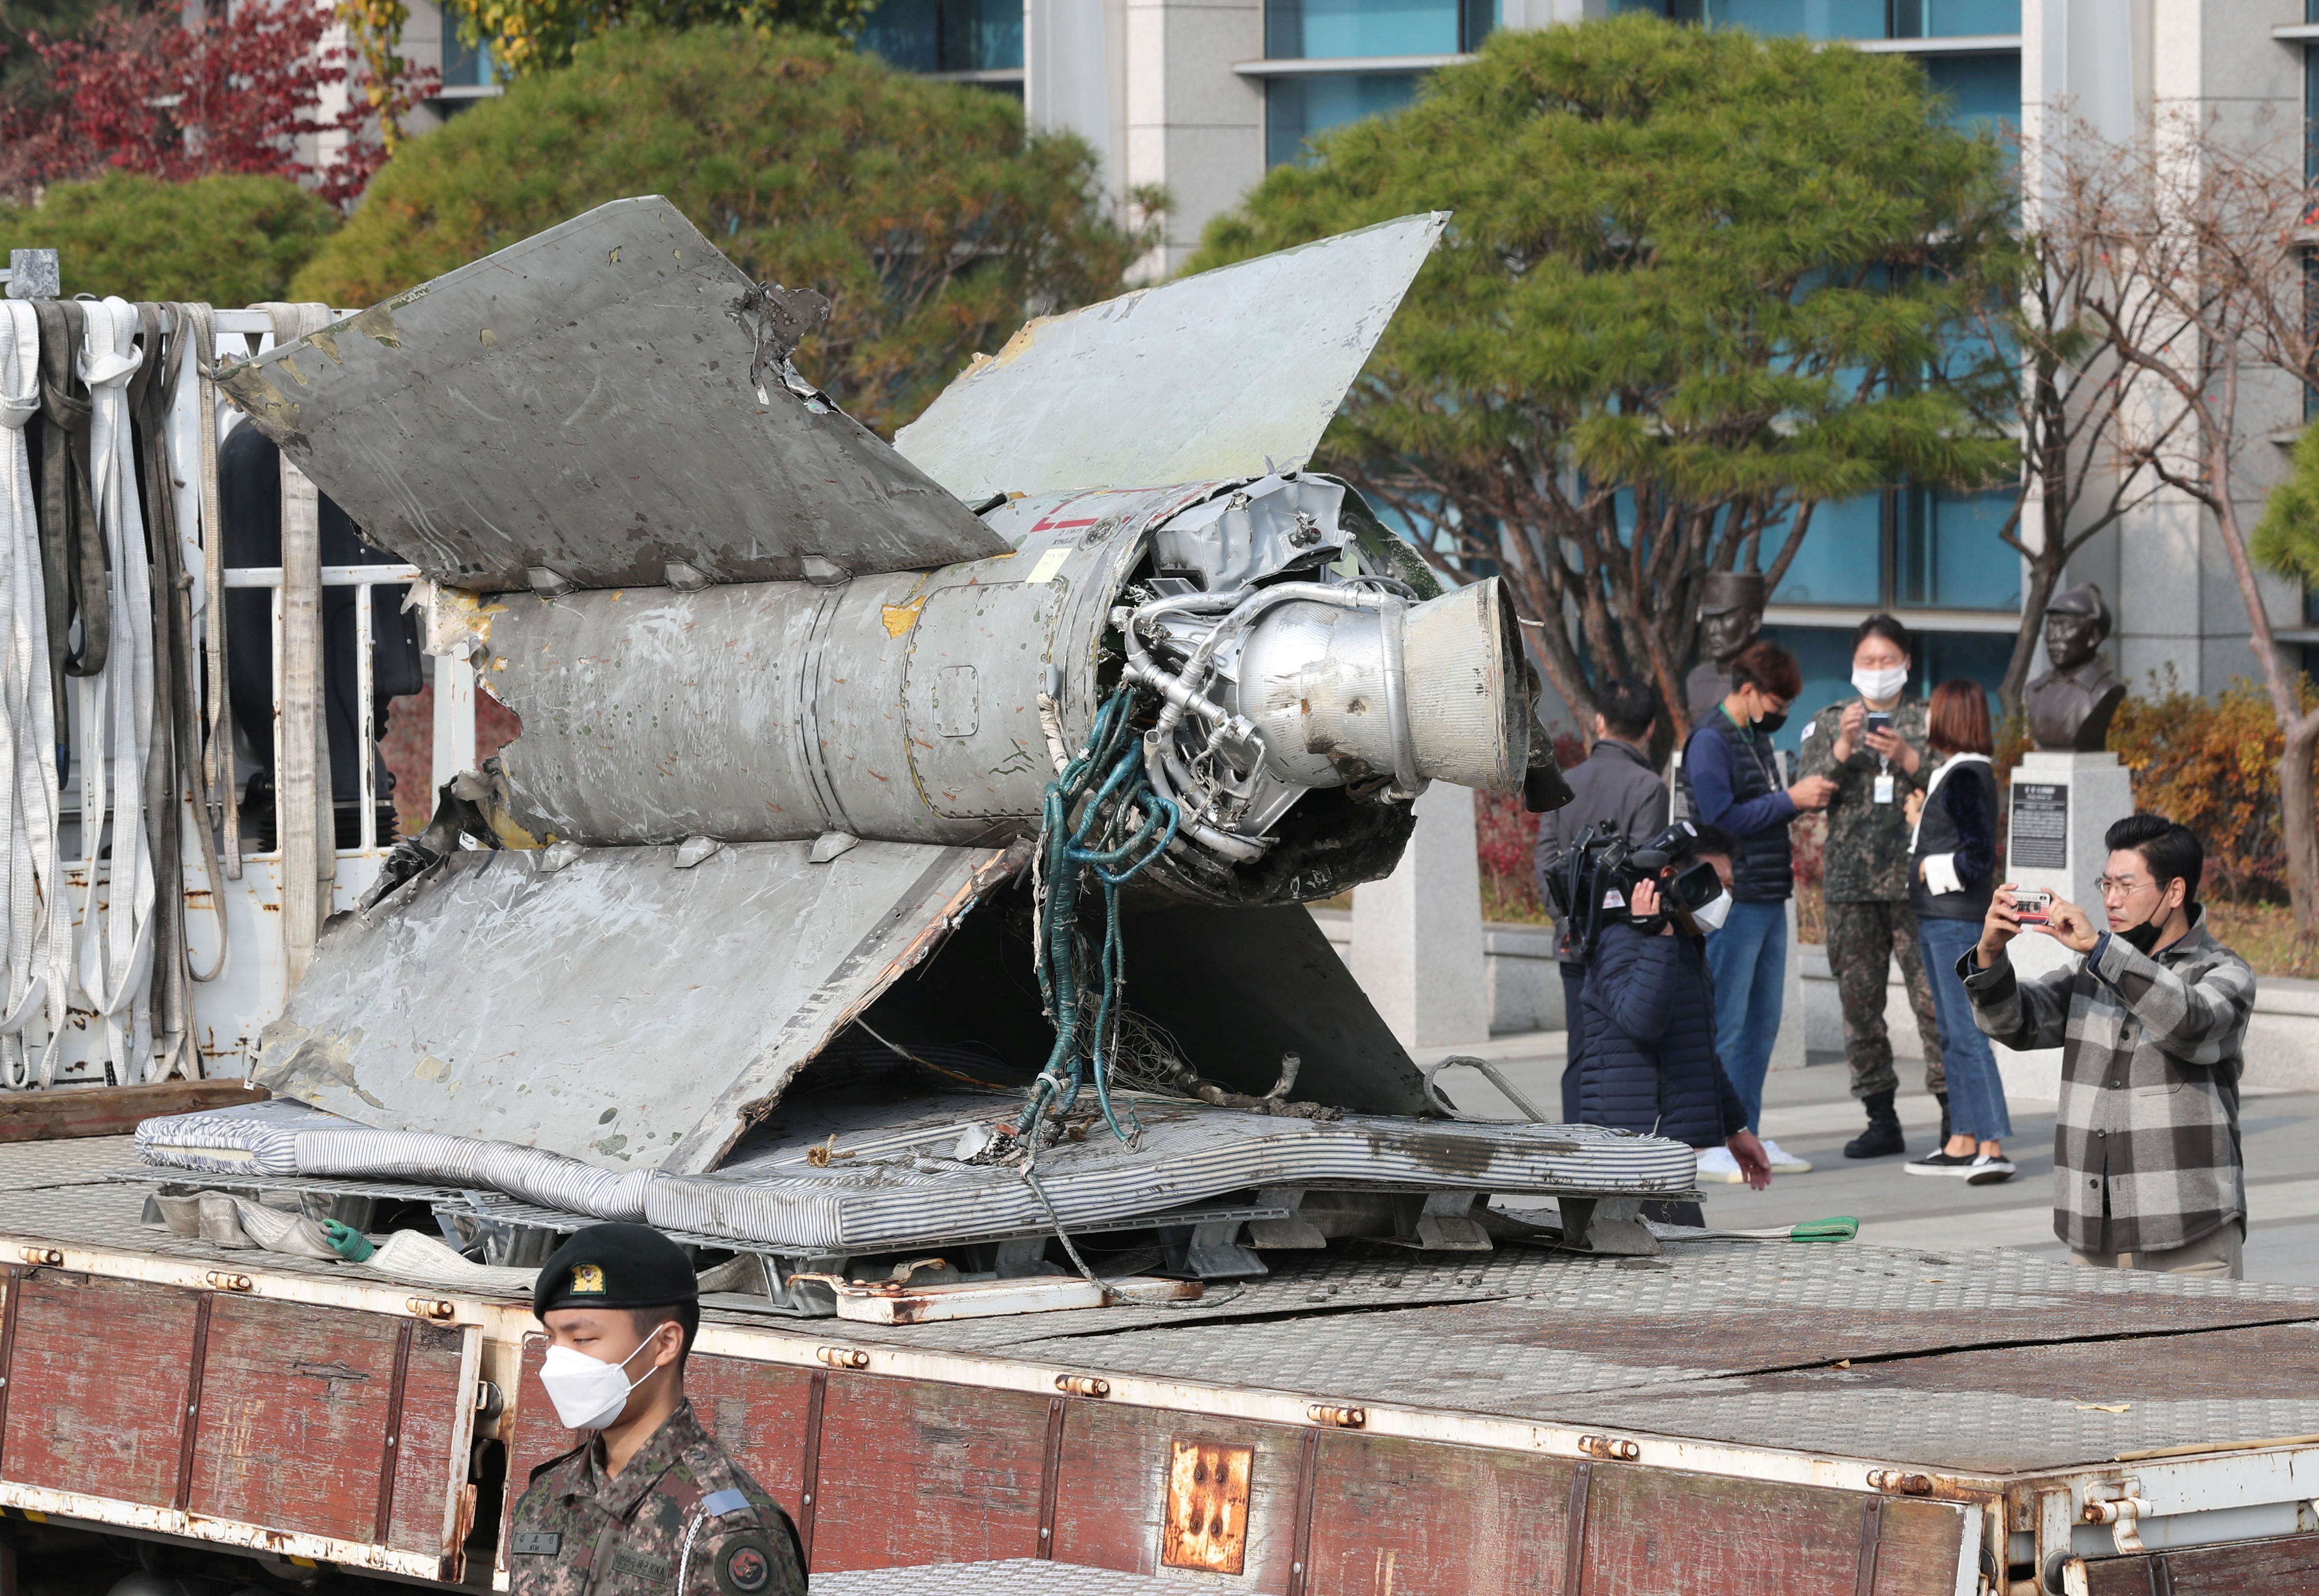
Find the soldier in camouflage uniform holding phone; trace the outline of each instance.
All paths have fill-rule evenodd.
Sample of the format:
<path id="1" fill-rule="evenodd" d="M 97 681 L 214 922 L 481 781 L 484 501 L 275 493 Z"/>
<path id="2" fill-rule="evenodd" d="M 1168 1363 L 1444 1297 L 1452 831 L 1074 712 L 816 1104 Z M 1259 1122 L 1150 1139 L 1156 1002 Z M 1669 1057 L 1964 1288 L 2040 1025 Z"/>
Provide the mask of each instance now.
<path id="1" fill-rule="evenodd" d="M 1852 1093 L 1866 1107 L 1867 1129 L 1843 1150 L 1848 1159 L 1883 1157 L 1906 1150 L 1895 1105 L 1898 1083 L 1885 1018 L 1889 968 L 1897 956 L 1924 1046 L 1927 1089 L 1943 1101 L 1945 1138 L 1945 1083 L 1933 994 L 1924 968 L 1909 894 L 1911 834 L 1906 800 L 1929 780 L 1934 762 L 1926 753 L 1926 703 L 1904 696 L 1912 660 L 1912 639 L 1898 619 L 1881 614 L 1869 617 L 1855 631 L 1852 682 L 1860 697 L 1823 708 L 1800 734 L 1800 771 L 1834 779 L 1838 789 L 1827 807 L 1823 872 L 1826 948 L 1841 1001 Z"/>

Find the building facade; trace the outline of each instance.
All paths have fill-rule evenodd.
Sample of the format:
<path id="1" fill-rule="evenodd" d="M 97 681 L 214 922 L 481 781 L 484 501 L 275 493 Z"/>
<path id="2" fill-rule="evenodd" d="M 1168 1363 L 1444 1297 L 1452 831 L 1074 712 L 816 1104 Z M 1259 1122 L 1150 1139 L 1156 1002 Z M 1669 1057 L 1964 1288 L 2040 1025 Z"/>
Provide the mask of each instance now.
<path id="1" fill-rule="evenodd" d="M 1208 220 L 1235 204 L 1271 166 L 1300 158 L 1313 133 L 1406 103 L 1425 74 L 1462 59 L 1495 28 L 1541 27 L 1630 10 L 1912 56 L 1964 125 L 2036 128 L 2045 107 L 2062 104 L 2117 137 L 2158 108 L 2181 107 L 2251 130 L 2263 119 L 2305 126 L 2319 106 L 2319 0 L 886 0 L 863 42 L 901 66 L 1021 94 L 1033 125 L 1077 131 L 1101 155 L 1106 185 L 1123 199 L 1144 185 L 1165 187 L 1173 203 L 1146 275 L 1167 275 L 1189 258 Z M 2010 499 L 1903 487 L 1821 509 L 1772 602 L 1769 631 L 1802 659 L 1808 686 L 1791 722 L 1847 691 L 1849 628 L 1872 609 L 1894 611 L 1919 634 L 1917 691 L 1954 675 L 1998 683 L 2020 617 L 2021 562 L 1998 537 Z M 2160 499 L 2088 546 L 2069 576 L 2100 585 L 2116 616 L 2111 663 L 2139 690 L 2167 682 L 2208 693 L 2255 671 L 2245 613 L 2217 534 L 2193 505 Z M 2272 621 L 2296 663 L 2319 663 L 2319 611 L 2294 582 L 2265 579 Z M 2248 434 L 2290 442 L 2303 418 L 2292 395 L 2269 396 L 2279 414 L 2250 413 Z M 2286 466 L 2284 448 L 2250 447 L 2243 474 L 2259 491 Z"/>

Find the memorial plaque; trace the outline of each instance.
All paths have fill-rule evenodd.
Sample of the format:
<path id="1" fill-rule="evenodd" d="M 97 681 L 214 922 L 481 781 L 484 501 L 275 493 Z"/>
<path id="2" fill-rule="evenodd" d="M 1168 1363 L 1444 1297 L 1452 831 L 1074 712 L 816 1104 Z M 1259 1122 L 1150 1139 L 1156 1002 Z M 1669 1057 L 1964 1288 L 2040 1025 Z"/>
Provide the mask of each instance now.
<path id="1" fill-rule="evenodd" d="M 2010 865 L 2016 870 L 2027 869 L 2066 870 L 2069 865 L 2068 835 L 2069 788 L 2064 784 L 2017 781 L 2012 784 L 2009 852 Z"/>

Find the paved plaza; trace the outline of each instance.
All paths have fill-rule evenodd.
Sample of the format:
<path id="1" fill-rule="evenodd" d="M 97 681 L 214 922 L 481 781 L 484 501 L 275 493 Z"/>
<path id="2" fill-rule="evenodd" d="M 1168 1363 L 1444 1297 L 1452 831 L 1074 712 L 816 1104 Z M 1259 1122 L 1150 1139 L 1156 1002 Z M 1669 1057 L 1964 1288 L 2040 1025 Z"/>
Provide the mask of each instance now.
<path id="1" fill-rule="evenodd" d="M 1900 1157 L 1859 1162 L 1845 1159 L 1840 1150 L 1863 1125 L 1863 1113 L 1848 1094 L 1848 1074 L 1839 1055 L 1817 1055 L 1809 1068 L 1775 1071 L 1767 1079 L 1763 1132 L 1816 1166 L 1809 1174 L 1781 1176 L 1762 1194 L 1734 1185 L 1705 1187 L 1710 1225 L 1753 1228 L 1836 1215 L 1860 1219 L 1863 1241 L 1940 1248 L 2008 1247 L 2060 1260 L 2067 1252 L 2053 1234 L 2050 1206 L 2054 1104 L 2027 1101 L 2009 1105 L 2016 1134 L 2005 1146 L 2019 1172 L 2008 1183 L 1974 1188 L 1957 1179 L 1908 1177 Z M 2251 1213 L 2244 1258 L 2248 1280 L 2319 1285 L 2319 1094 L 2257 1091 L 2242 1102 L 2242 1126 Z M 1563 1057 L 1562 1032 L 1499 1038 L 1484 1048 L 1432 1049 L 1425 1058 L 1457 1050 L 1489 1057 L 1542 1109 L 1557 1105 Z M 1937 1129 L 1938 1106 L 1923 1089 L 1921 1066 L 1902 1060 L 1899 1109 L 1913 1156 L 1930 1150 Z M 1510 1107 L 1472 1072 L 1452 1069 L 1439 1078 L 1455 1100 L 1479 1114 L 1510 1113 Z"/>

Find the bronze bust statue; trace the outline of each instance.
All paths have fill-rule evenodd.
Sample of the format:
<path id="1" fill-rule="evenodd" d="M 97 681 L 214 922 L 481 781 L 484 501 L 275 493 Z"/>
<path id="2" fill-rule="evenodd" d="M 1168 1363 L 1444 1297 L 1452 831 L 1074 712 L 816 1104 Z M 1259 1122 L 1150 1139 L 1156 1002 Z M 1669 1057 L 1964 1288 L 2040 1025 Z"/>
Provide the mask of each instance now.
<path id="1" fill-rule="evenodd" d="M 1736 657 L 1756 640 L 1762 628 L 1766 599 L 1764 578 L 1760 573 L 1717 572 L 1706 575 L 1700 611 L 1701 663 L 1691 672 L 1684 684 L 1689 717 L 1693 726 L 1702 723 L 1730 691 L 1730 671 Z"/>
<path id="2" fill-rule="evenodd" d="M 2046 647 L 2052 672 L 2026 688 L 2026 704 L 2032 737 L 2039 750 L 2102 752 L 2110 723 L 2126 690 L 2099 657 L 2098 650 L 2111 630 L 2112 620 L 2098 588 L 2089 583 L 2055 594 L 2044 611 Z"/>

